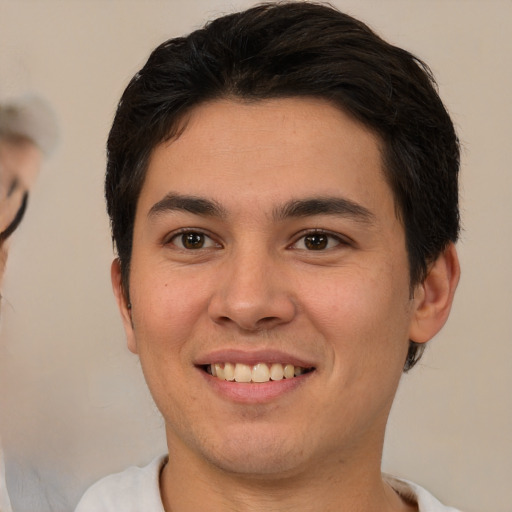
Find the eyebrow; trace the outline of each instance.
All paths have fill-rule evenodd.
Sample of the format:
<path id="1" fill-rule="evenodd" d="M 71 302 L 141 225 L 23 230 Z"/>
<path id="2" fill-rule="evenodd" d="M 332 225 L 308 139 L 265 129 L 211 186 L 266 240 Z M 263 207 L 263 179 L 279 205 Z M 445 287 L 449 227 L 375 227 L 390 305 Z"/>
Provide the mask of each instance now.
<path id="1" fill-rule="evenodd" d="M 284 220 L 288 218 L 296 218 L 313 216 L 318 215 L 333 215 L 346 217 L 356 221 L 368 224 L 373 224 L 375 220 L 375 215 L 367 208 L 355 202 L 345 198 L 337 197 L 316 197 L 297 200 L 293 200 L 288 202 L 281 207 L 274 210 L 274 218 L 277 220 Z"/>
<path id="2" fill-rule="evenodd" d="M 154 217 L 167 212 L 179 211 L 183 211 L 197 215 L 223 218 L 227 216 L 227 212 L 220 204 L 215 201 L 193 196 L 168 193 L 164 198 L 153 205 L 148 213 L 148 217 Z"/>
<path id="3" fill-rule="evenodd" d="M 342 216 L 367 224 L 373 224 L 375 216 L 369 209 L 349 199 L 337 197 L 315 197 L 290 201 L 281 206 L 274 209 L 273 216 L 275 220 L 280 221 L 290 218 L 296 218 L 320 215 L 333 215 Z M 202 216 L 225 218 L 228 216 L 226 209 L 216 201 L 190 195 L 182 195 L 174 193 L 169 193 L 164 198 L 153 205 L 148 213 L 148 217 L 154 217 L 167 212 L 182 211 Z"/>

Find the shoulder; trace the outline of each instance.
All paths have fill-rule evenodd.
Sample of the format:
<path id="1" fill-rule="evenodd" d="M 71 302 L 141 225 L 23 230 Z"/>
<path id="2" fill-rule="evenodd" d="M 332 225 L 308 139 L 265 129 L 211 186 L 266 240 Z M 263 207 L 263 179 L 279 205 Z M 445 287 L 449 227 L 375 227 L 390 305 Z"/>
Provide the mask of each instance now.
<path id="1" fill-rule="evenodd" d="M 454 508 L 445 506 L 426 490 L 420 486 L 412 482 L 394 477 L 389 475 L 383 475 L 385 481 L 401 496 L 405 499 L 414 503 L 417 503 L 419 512 L 460 512 L 459 510 Z"/>
<path id="2" fill-rule="evenodd" d="M 131 467 L 120 473 L 110 475 L 100 480 L 87 490 L 74 512 L 117 512 L 121 510 L 125 512 L 139 512 L 143 510 L 147 512 L 164 512 L 159 489 L 159 475 L 167 456 L 161 456 L 156 458 L 148 465 L 144 467 Z"/>

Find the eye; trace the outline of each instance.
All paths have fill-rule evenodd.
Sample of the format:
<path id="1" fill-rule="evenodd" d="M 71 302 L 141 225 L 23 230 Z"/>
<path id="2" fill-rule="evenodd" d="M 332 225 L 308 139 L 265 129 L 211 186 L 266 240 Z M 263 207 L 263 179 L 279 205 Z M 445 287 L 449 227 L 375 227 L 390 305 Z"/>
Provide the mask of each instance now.
<path id="1" fill-rule="evenodd" d="M 212 238 L 201 232 L 197 231 L 185 231 L 173 236 L 168 242 L 171 243 L 180 249 L 189 250 L 193 250 L 204 249 L 214 247 L 219 247 L 219 244 L 215 242 Z"/>
<path id="2" fill-rule="evenodd" d="M 293 248 L 301 250 L 314 251 L 321 251 L 331 249 L 339 245 L 344 243 L 341 238 L 331 234 L 323 232 L 313 232 L 302 236 L 293 244 Z"/>

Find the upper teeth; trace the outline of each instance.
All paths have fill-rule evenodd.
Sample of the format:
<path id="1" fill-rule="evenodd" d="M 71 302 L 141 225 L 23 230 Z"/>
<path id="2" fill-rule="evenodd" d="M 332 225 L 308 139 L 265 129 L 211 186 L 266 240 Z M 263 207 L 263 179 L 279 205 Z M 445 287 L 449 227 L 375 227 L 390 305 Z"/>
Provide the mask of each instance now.
<path id="1" fill-rule="evenodd" d="M 305 373 L 306 368 L 289 364 L 274 363 L 269 365 L 265 363 L 259 363 L 253 366 L 240 363 L 216 363 L 208 366 L 207 369 L 208 373 L 222 380 L 249 383 L 249 382 L 262 383 L 270 381 L 282 380 L 284 378 L 291 378 Z"/>

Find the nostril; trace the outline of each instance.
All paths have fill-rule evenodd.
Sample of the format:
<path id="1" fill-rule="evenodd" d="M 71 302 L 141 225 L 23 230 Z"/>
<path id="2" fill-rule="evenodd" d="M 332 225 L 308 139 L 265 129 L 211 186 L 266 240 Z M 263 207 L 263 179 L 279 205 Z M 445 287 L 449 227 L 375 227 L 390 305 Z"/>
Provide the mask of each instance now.
<path id="1" fill-rule="evenodd" d="M 279 279 L 273 279 L 269 285 L 266 279 L 266 284 L 256 284 L 253 279 L 249 284 L 241 278 L 237 280 L 230 279 L 228 283 L 217 290 L 210 299 L 208 306 L 208 313 L 212 321 L 217 324 L 227 326 L 232 324 L 245 331 L 255 331 L 271 328 L 280 324 L 287 323 L 293 319 L 296 313 L 296 306 L 289 294 L 285 285 Z"/>
<path id="2" fill-rule="evenodd" d="M 258 320 L 257 324 L 261 327 L 265 327 L 271 324 L 275 323 L 280 322 L 280 319 L 278 317 L 274 317 L 268 316 L 270 317 L 265 317 L 259 320 Z"/>

